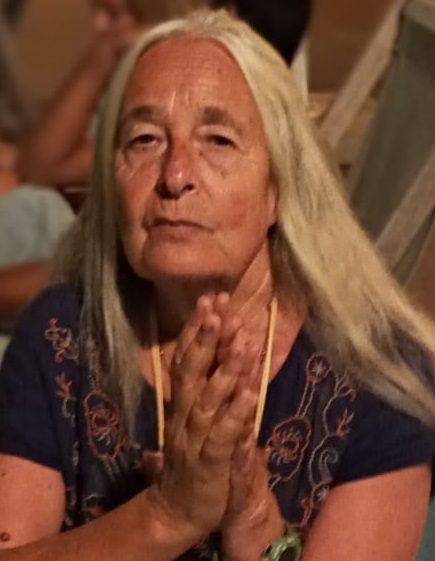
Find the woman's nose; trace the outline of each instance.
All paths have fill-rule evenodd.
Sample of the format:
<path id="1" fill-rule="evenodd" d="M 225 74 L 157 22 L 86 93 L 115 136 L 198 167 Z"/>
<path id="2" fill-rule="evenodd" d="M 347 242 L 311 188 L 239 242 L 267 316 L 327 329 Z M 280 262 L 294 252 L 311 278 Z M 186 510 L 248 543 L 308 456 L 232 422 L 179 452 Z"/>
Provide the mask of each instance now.
<path id="1" fill-rule="evenodd" d="M 178 198 L 186 193 L 194 190 L 196 186 L 195 175 L 194 171 L 195 167 L 195 156 L 193 152 L 193 148 L 186 143 L 173 143 L 164 162 L 163 167 L 161 180 L 159 188 L 161 195 L 172 198 Z"/>

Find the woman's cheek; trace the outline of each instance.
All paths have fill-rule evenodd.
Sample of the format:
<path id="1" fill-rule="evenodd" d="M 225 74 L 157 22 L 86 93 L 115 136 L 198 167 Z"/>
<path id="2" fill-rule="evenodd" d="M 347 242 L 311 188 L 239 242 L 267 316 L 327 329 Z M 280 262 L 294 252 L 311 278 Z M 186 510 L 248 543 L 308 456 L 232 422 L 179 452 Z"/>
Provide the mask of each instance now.
<path id="1" fill-rule="evenodd" d="M 160 174 L 160 167 L 159 162 L 155 161 L 149 163 L 138 157 L 120 160 L 119 164 L 116 169 L 116 177 L 120 197 L 124 200 L 124 206 L 129 207 L 143 207 L 150 196 L 152 196 L 154 189 L 158 182 Z"/>
<path id="2" fill-rule="evenodd" d="M 118 170 L 117 175 L 117 186 L 120 205 L 121 223 L 122 236 L 124 240 L 137 237 L 142 225 L 144 216 L 146 200 L 145 193 L 141 187 L 141 183 L 139 177 L 133 173 L 129 168 L 123 168 Z"/>
<path id="3" fill-rule="evenodd" d="M 200 153 L 201 159 L 206 167 L 208 167 L 212 173 L 218 176 L 221 180 L 229 178 L 231 175 L 236 173 L 239 165 L 239 159 L 236 154 L 230 152 L 226 153 L 211 149 L 201 151 Z"/>

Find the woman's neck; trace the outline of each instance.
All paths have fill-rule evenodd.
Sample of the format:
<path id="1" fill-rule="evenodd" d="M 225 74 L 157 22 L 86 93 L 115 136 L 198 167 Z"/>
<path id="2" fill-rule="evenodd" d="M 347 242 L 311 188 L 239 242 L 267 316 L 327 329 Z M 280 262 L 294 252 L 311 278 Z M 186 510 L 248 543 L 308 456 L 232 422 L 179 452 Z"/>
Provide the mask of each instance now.
<path id="1" fill-rule="evenodd" d="M 169 372 L 169 367 L 179 334 L 195 309 L 198 298 L 204 294 L 216 294 L 223 291 L 230 293 L 230 308 L 227 312 L 241 321 L 247 338 L 253 346 L 259 349 L 259 368 L 261 363 L 270 315 L 270 303 L 275 295 L 278 301 L 278 314 L 275 328 L 271 372 L 270 380 L 274 377 L 281 367 L 290 350 L 302 324 L 304 314 L 300 303 L 295 300 L 285 287 L 277 286 L 274 281 L 269 255 L 266 260 L 253 262 L 238 281 L 231 282 L 219 280 L 204 282 L 173 281 L 154 283 L 153 293 L 141 290 L 148 294 L 142 314 L 137 302 L 133 314 L 142 318 L 137 326 L 144 345 L 140 352 L 139 360 L 141 364 L 144 377 L 153 385 L 153 368 L 150 355 L 147 348 L 150 341 L 149 330 L 150 296 L 156 313 L 158 326 L 158 339 L 163 357 L 164 390 L 165 398 L 169 400 L 171 394 Z"/>
<path id="2" fill-rule="evenodd" d="M 238 279 L 225 279 L 221 278 L 202 280 L 174 280 L 155 283 L 155 304 L 159 328 L 159 334 L 162 342 L 176 339 L 195 308 L 199 297 L 205 294 L 217 294 L 221 292 L 227 292 L 231 296 L 229 311 L 230 315 L 236 315 L 247 327 L 258 315 L 263 315 L 273 297 L 274 289 L 273 278 L 269 254 L 266 252 L 256 258 Z"/>

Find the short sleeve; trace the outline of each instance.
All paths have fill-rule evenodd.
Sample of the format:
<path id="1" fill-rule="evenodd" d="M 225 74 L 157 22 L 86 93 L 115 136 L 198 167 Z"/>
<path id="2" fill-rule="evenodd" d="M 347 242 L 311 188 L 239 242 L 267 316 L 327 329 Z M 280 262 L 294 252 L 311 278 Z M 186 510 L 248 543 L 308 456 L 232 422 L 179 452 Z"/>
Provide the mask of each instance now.
<path id="1" fill-rule="evenodd" d="M 35 326 L 38 322 L 32 310 L 28 310 L 21 318 L 4 357 L 0 371 L 0 453 L 18 456 L 53 468 L 61 471 L 61 460 L 50 405 L 49 393 L 45 383 L 40 359 L 34 347 L 34 334 Z"/>
<path id="2" fill-rule="evenodd" d="M 340 462 L 335 480 L 336 485 L 381 474 L 424 463 L 430 462 L 433 456 L 435 440 L 433 432 L 428 429 L 417 419 L 395 409 L 378 398 L 368 392 L 361 392 L 358 396 L 349 440 Z"/>

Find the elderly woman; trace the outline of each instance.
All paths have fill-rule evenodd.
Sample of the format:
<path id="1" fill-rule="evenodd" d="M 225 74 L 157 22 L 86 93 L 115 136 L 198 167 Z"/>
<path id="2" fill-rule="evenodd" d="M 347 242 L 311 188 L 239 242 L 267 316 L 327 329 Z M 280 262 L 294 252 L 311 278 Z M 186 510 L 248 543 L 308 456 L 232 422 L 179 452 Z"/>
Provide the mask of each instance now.
<path id="1" fill-rule="evenodd" d="M 62 251 L 64 282 L 45 291 L 24 314 L 6 356 L 0 378 L 0 525 L 1 561 L 68 560 L 173 560 L 185 554 L 194 559 L 228 558 L 237 561 L 289 559 L 296 552 L 295 532 L 303 539 L 303 561 L 411 561 L 416 553 L 427 509 L 432 449 L 431 425 L 435 416 L 433 388 L 434 331 L 432 325 L 413 309 L 391 279 L 350 214 L 335 179 L 316 144 L 286 66 L 277 53 L 245 25 L 221 13 L 203 13 L 162 25 L 142 37 L 121 65 L 108 95 L 100 129 L 93 184 L 85 210 Z"/>

